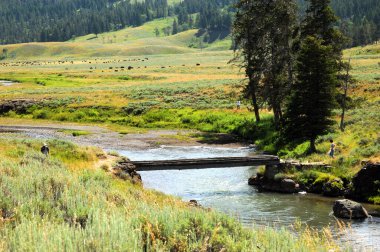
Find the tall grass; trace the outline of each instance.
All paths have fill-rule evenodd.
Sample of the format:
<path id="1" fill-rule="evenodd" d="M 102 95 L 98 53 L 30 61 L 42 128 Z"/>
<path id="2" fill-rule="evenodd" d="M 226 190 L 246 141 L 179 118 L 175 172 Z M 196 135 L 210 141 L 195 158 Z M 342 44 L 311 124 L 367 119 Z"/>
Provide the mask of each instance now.
<path id="1" fill-rule="evenodd" d="M 318 233 L 307 230 L 300 231 L 298 238 L 286 229 L 278 230 L 267 228 L 254 228 L 250 230 L 245 229 L 235 220 L 225 215 L 205 209 L 191 207 L 175 198 L 151 191 L 115 178 L 101 169 L 95 170 L 90 168 L 73 171 L 67 168 L 61 156 L 53 156 L 46 159 L 37 152 L 30 150 L 26 153 L 20 153 L 11 157 L 4 157 L 0 163 L 0 249 L 11 251 L 222 251 L 326 251 L 337 248 L 327 233 Z M 27 148 L 31 142 L 18 141 L 17 146 Z M 0 146 L 4 147 L 9 140 L 2 139 Z M 88 153 L 87 159 L 91 159 L 91 153 Z M 77 163 L 73 158 L 72 163 Z"/>

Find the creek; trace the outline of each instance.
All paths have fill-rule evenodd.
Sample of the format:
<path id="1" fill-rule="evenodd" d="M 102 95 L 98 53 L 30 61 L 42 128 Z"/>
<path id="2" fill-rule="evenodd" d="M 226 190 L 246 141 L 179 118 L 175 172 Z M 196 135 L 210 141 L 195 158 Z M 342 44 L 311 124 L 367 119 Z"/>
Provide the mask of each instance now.
<path id="1" fill-rule="evenodd" d="M 234 168 L 170 171 L 160 171 L 140 172 L 145 187 L 179 197 L 186 201 L 193 199 L 198 201 L 203 207 L 210 207 L 236 217 L 244 226 L 249 227 L 260 225 L 278 228 L 290 226 L 298 221 L 320 230 L 328 225 L 332 228 L 334 236 L 338 238 L 342 244 L 349 242 L 355 250 L 380 251 L 380 218 L 375 217 L 362 221 L 344 221 L 349 228 L 343 229 L 336 229 L 336 219 L 331 215 L 333 203 L 336 199 L 323 197 L 318 195 L 308 194 L 304 195 L 296 194 L 260 193 L 253 187 L 247 184 L 248 178 L 257 172 L 258 167 L 242 167 Z M 188 158 L 235 157 L 255 155 L 254 150 L 246 148 L 234 148 L 190 147 L 179 147 L 163 146 L 159 148 L 146 150 L 119 150 L 118 152 L 134 161 L 164 160 Z M 365 205 L 366 210 L 372 210 L 376 206 Z"/>
<path id="2" fill-rule="evenodd" d="M 0 80 L 0 85 L 5 86 L 11 86 L 17 83 L 14 82 L 5 80 Z"/>

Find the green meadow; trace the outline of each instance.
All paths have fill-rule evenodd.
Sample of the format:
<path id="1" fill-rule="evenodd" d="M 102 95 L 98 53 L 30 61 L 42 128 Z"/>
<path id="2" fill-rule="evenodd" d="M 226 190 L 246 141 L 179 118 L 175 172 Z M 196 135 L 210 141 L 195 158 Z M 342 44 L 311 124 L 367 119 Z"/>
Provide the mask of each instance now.
<path id="1" fill-rule="evenodd" d="M 154 33 L 155 28 L 161 29 L 171 24 L 173 19 L 169 18 L 149 22 L 140 27 L 131 27 L 118 31 L 81 37 L 62 43 L 35 43 L 0 46 L 0 50 L 8 48 L 8 58 L 1 62 L 0 79 L 16 81 L 16 85 L 0 88 L 0 97 L 1 101 L 24 99 L 33 100 L 34 105 L 27 108 L 17 109 L 3 113 L 2 118 L 11 118 L 32 119 L 37 124 L 42 120 L 66 122 L 88 123 L 121 127 L 124 132 L 134 128 L 184 128 L 212 132 L 232 133 L 255 143 L 265 151 L 279 152 L 273 141 L 278 137 L 271 126 L 271 111 L 262 110 L 264 121 L 258 125 L 254 123 L 249 100 L 244 99 L 242 93 L 245 83 L 245 76 L 238 66 L 229 63 L 234 53 L 229 50 L 231 42 L 229 37 L 219 39 L 216 33 L 214 43 L 204 43 L 202 49 L 194 46 L 204 39 L 198 30 L 191 30 L 174 35 L 166 36 L 162 33 L 158 36 Z M 307 158 L 313 160 L 324 160 L 330 162 L 324 153 L 329 149 L 325 139 L 333 138 L 338 142 L 339 165 L 350 167 L 352 175 L 360 166 L 360 161 L 364 159 L 378 160 L 380 155 L 379 133 L 380 55 L 380 45 L 374 45 L 346 50 L 344 54 L 345 59 L 351 59 L 352 67 L 351 73 L 358 82 L 350 87 L 348 93 L 351 99 L 346 121 L 347 127 L 345 132 L 341 133 L 338 128 L 340 110 L 336 110 L 337 123 L 332 134 L 320 138 L 318 148 L 321 153 Z M 281 149 L 279 155 L 286 157 L 305 158 L 306 144 L 293 149 Z M 243 101 L 242 110 L 236 110 L 235 104 L 238 99 Z"/>
<path id="2" fill-rule="evenodd" d="M 8 57 L 0 63 L 0 80 L 13 80 L 14 86 L 0 86 L 0 99 L 2 104 L 20 100 L 27 101 L 28 106 L 18 106 L 1 114 L 0 124 L 43 124 L 49 122 L 94 125 L 116 129 L 124 135 L 139 129 L 195 129 L 206 132 L 231 133 L 257 144 L 263 151 L 276 152 L 286 158 L 330 162 L 334 167 L 329 171 L 317 171 L 312 179 L 343 177 L 351 178 L 359 168 L 362 160 L 380 161 L 380 45 L 350 49 L 345 52 L 345 59 L 351 58 L 353 76 L 359 81 L 348 90 L 352 99 L 347 115 L 345 133 L 340 132 L 338 126 L 340 110 L 336 110 L 336 125 L 332 134 L 319 138 L 317 147 L 320 153 L 306 156 L 306 143 L 291 149 L 278 150 L 274 143 L 278 135 L 273 129 L 271 111 L 262 109 L 263 121 L 255 124 L 250 102 L 241 95 L 245 82 L 244 75 L 238 66 L 229 63 L 233 55 L 229 38 L 217 37 L 213 43 L 200 43 L 203 35 L 193 29 L 173 36 L 154 35 L 155 27 L 161 29 L 172 23 L 171 19 L 163 19 L 115 32 L 81 37 L 62 43 L 35 43 L 0 46 L 0 51 L 8 48 Z M 191 207 L 178 199 L 154 192 L 115 177 L 104 168 L 113 164 L 101 164 L 102 151 L 95 148 L 80 148 L 70 143 L 55 140 L 48 143 L 55 151 L 47 161 L 37 151 L 41 142 L 2 133 L 0 141 L 0 250 L 39 251 L 63 250 L 72 251 L 188 251 L 270 251 L 280 249 L 286 251 L 333 251 L 338 249 L 328 230 L 318 233 L 306 228 L 297 229 L 297 238 L 291 230 L 256 227 L 246 231 L 236 220 L 211 210 Z M 334 161 L 327 158 L 328 142 L 333 137 L 337 144 L 337 157 Z M 64 131 L 64 134 L 87 135 L 87 131 Z M 238 110 L 234 107 L 238 99 L 242 101 L 242 108 Z M 307 180 L 306 174 L 293 174 Z M 379 203 L 380 198 L 372 198 L 372 202 Z"/>

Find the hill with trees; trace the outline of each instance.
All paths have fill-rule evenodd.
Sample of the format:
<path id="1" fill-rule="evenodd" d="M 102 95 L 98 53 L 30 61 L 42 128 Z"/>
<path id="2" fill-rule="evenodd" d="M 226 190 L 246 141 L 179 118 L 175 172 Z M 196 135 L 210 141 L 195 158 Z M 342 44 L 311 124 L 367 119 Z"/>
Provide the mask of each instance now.
<path id="1" fill-rule="evenodd" d="M 206 34 L 204 38 L 206 42 L 213 42 L 213 34 L 228 36 L 230 32 L 235 12 L 233 5 L 235 0 L 210 0 L 206 2 L 199 0 L 169 1 L 165 0 L 126 1 L 112 0 L 59 0 L 55 1 L 51 0 L 0 0 L 0 44 L 6 44 L 32 42 L 66 41 L 70 39 L 88 34 L 97 34 L 110 31 L 116 31 L 131 26 L 138 26 L 154 19 L 171 16 L 177 19 L 162 33 L 169 35 L 192 29 L 199 29 Z M 336 13 L 341 19 L 338 24 L 344 34 L 350 38 L 346 45 L 348 47 L 373 43 L 380 38 L 380 3 L 376 0 L 332 0 L 332 6 Z M 300 14 L 306 7 L 305 0 L 298 0 Z"/>

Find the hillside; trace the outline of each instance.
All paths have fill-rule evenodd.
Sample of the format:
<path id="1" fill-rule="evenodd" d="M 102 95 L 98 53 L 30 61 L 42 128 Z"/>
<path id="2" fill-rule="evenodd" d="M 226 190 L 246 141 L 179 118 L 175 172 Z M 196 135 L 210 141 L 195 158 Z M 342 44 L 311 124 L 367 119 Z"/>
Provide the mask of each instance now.
<path id="1" fill-rule="evenodd" d="M 229 11 L 224 12 L 223 8 L 231 3 L 231 0 L 209 0 L 205 6 L 200 0 L 187 0 L 183 2 L 162 0 L 133 1 L 103 0 L 88 1 L 84 0 L 53 1 L 47 0 L 42 2 L 39 0 L 20 0 L 20 5 L 15 5 L 10 1 L 4 0 L 0 0 L 0 44 L 9 44 L 13 43 L 65 41 L 75 37 L 93 33 L 97 34 L 108 31 L 115 31 L 132 26 L 136 27 L 158 18 L 171 17 L 177 16 L 176 25 L 176 30 L 170 28 L 164 32 L 168 35 L 194 28 L 214 29 L 215 30 L 223 29 L 225 30 L 230 28 L 232 19 Z M 192 14 L 198 13 L 196 18 Z"/>
<path id="2" fill-rule="evenodd" d="M 88 1 L 84 0 L 53 1 L 49 0 L 19 0 L 20 4 L 13 4 L 13 1 L 0 0 L 0 44 L 8 44 L 32 42 L 51 42 L 64 41 L 88 34 L 98 34 L 111 31 L 117 31 L 131 26 L 136 27 L 158 18 L 176 17 L 176 25 L 172 22 L 167 26 L 166 35 L 193 29 L 202 29 L 214 32 L 230 32 L 234 14 L 234 10 L 231 6 L 235 0 L 208 0 L 206 4 L 200 0 L 186 0 L 182 1 L 172 0 L 143 0 L 135 1 L 101 0 Z M 331 5 L 341 19 L 337 24 L 349 39 L 347 47 L 370 44 L 378 40 L 380 36 L 380 3 L 376 0 L 332 0 Z M 306 7 L 306 0 L 296 0 L 300 7 L 301 16 Z"/>
<path id="3" fill-rule="evenodd" d="M 51 58 L 94 57 L 129 56 L 164 54 L 178 54 L 195 52 L 200 49 L 209 50 L 225 50 L 231 48 L 231 39 L 223 34 L 213 33 L 214 37 L 214 41 L 210 43 L 204 42 L 204 36 L 211 33 L 201 33 L 196 29 L 189 30 L 173 35 L 166 36 L 163 34 L 155 35 L 155 28 L 161 30 L 171 24 L 174 18 L 164 18 L 148 22 L 141 26 L 135 27 L 130 27 L 113 32 L 102 33 L 97 35 L 91 34 L 76 38 L 66 42 L 25 43 L 25 44 L 0 45 L 0 57 L 11 59 Z"/>

